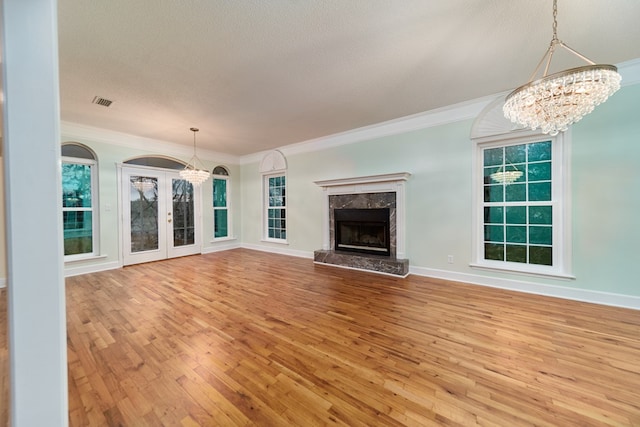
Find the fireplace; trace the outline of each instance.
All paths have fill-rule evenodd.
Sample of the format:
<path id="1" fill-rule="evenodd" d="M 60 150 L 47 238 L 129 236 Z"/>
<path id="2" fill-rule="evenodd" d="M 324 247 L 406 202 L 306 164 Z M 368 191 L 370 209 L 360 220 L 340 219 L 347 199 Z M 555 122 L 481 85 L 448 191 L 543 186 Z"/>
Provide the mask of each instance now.
<path id="1" fill-rule="evenodd" d="M 323 189 L 323 244 L 322 249 L 314 251 L 314 262 L 354 269 L 371 271 L 395 276 L 406 277 L 409 273 L 409 261 L 406 257 L 405 202 L 405 184 L 411 174 L 405 172 L 398 173 L 319 181 L 314 182 Z"/>
<path id="2" fill-rule="evenodd" d="M 389 256 L 391 247 L 390 232 L 390 212 L 389 208 L 380 208 L 376 209 L 334 209 L 335 233 L 335 251 L 341 251 L 354 252 L 378 255 Z"/>

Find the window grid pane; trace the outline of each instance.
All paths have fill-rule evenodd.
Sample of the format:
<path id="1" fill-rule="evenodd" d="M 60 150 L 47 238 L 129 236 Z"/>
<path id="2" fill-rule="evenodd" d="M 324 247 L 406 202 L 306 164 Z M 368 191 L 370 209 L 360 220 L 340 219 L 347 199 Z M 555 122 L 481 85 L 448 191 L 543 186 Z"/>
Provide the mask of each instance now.
<path id="1" fill-rule="evenodd" d="M 228 223 L 229 217 L 227 200 L 228 196 L 228 192 L 227 179 L 213 178 L 213 201 L 214 233 L 214 238 L 220 238 L 229 237 L 229 225 Z M 228 175 L 228 173 L 224 173 L 224 175 Z"/>
<path id="2" fill-rule="evenodd" d="M 543 265 L 552 265 L 553 242 L 552 205 L 552 176 L 551 141 L 545 141 L 487 149 L 483 150 L 484 214 L 484 258 L 490 260 Z M 500 183 L 491 178 L 491 174 L 503 170 L 507 171 L 516 169 L 524 173 L 512 183 Z"/>
<path id="3" fill-rule="evenodd" d="M 224 179 L 213 179 L 213 207 L 227 207 L 227 191 L 226 187 L 227 181 Z"/>
<path id="4" fill-rule="evenodd" d="M 94 251 L 93 214 L 92 187 L 93 183 L 92 175 L 94 171 L 93 164 L 81 163 L 63 162 L 61 171 L 63 218 L 63 241 L 64 255 L 90 254 Z"/>
<path id="5" fill-rule="evenodd" d="M 285 176 L 268 177 L 267 200 L 267 237 L 273 239 L 286 239 L 286 183 Z"/>
<path id="6" fill-rule="evenodd" d="M 214 238 L 228 237 L 228 214 L 227 209 L 214 209 Z"/>

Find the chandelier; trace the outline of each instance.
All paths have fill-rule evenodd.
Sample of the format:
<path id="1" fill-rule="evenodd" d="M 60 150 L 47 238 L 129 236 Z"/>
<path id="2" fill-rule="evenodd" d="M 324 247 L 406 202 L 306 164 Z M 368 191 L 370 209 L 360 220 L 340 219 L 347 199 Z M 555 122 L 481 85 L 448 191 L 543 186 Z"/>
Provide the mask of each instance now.
<path id="1" fill-rule="evenodd" d="M 514 170 L 507 170 L 501 166 L 498 170 L 490 175 L 491 179 L 499 183 L 503 184 L 508 185 L 514 182 L 520 178 L 524 173 L 511 164 L 510 165 Z"/>
<path id="2" fill-rule="evenodd" d="M 143 193 L 144 193 L 155 188 L 155 184 L 154 180 L 149 178 L 143 177 L 137 177 L 137 179 L 132 179 L 131 182 L 132 186 L 139 191 Z"/>
<path id="3" fill-rule="evenodd" d="M 184 169 L 179 172 L 181 178 L 188 181 L 195 186 L 197 186 L 201 184 L 209 178 L 210 172 L 202 167 L 202 162 L 198 158 L 196 154 L 196 133 L 200 129 L 193 127 L 189 129 L 194 133 L 194 154 L 187 164 Z"/>
<path id="4" fill-rule="evenodd" d="M 562 131 L 566 131 L 570 125 L 578 121 L 620 88 L 621 77 L 615 66 L 597 64 L 568 46 L 557 38 L 557 0 L 553 0 L 553 36 L 549 47 L 527 83 L 517 88 L 507 96 L 503 108 L 505 117 L 515 123 L 533 129 L 540 128 L 542 132 L 553 136 Z M 573 68 L 558 73 L 547 75 L 555 49 L 560 46 L 589 64 L 589 65 Z M 534 80 L 545 60 L 546 64 L 541 78 Z"/>

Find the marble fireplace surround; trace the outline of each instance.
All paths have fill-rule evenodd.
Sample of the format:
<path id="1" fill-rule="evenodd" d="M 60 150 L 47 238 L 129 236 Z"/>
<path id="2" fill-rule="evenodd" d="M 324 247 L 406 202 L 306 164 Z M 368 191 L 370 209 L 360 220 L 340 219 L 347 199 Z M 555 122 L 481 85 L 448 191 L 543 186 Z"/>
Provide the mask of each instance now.
<path id="1" fill-rule="evenodd" d="M 366 270 L 405 277 L 408 273 L 408 261 L 406 257 L 406 223 L 405 192 L 406 182 L 411 175 L 407 172 L 320 181 L 314 183 L 323 189 L 323 248 L 314 252 L 314 262 Z M 390 208 L 390 232 L 391 256 L 356 254 L 335 251 L 334 223 L 333 212 L 337 208 Z"/>

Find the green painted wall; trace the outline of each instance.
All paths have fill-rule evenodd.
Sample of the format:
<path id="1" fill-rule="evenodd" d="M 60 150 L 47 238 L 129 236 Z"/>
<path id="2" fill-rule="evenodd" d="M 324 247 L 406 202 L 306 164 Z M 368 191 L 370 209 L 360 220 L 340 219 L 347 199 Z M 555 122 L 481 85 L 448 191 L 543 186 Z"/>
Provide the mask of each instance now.
<path id="1" fill-rule="evenodd" d="M 411 266 L 485 278 L 489 277 L 636 296 L 640 296 L 640 252 L 636 242 L 640 241 L 640 227 L 637 220 L 640 205 L 640 85 L 625 87 L 573 128 L 572 149 L 573 271 L 576 280 L 547 278 L 474 269 L 470 267 L 472 242 L 472 143 L 469 138 L 472 120 L 464 121 L 312 152 L 288 155 L 288 251 L 311 252 L 322 247 L 322 191 L 313 181 L 409 171 L 412 175 L 407 185 L 407 251 Z M 243 244 L 261 245 L 261 198 L 262 184 L 257 162 L 242 165 L 242 218 Z M 447 264 L 447 255 L 454 255 L 454 264 Z"/>
<path id="2" fill-rule="evenodd" d="M 610 291 L 630 295 L 640 295 L 640 113 L 640 84 L 622 89 L 585 119 L 574 126 L 572 150 L 572 174 L 573 198 L 574 272 L 578 278 L 576 284 L 586 289 Z"/>
<path id="3" fill-rule="evenodd" d="M 472 144 L 469 137 L 472 120 L 463 121 L 306 153 L 288 155 L 288 246 L 262 242 L 262 181 L 258 162 L 240 165 L 205 160 L 209 169 L 221 163 L 230 170 L 234 243 L 304 255 L 322 247 L 322 191 L 313 181 L 409 171 L 412 175 L 407 184 L 407 251 L 412 267 L 470 277 L 509 280 L 640 297 L 640 252 L 636 242 L 640 241 L 640 227 L 637 220 L 640 205 L 640 84 L 622 89 L 572 129 L 571 155 L 573 256 L 572 261 L 575 280 L 558 279 L 479 270 L 470 267 L 472 239 Z M 81 142 L 95 151 L 99 162 L 101 253 L 105 258 L 69 263 L 68 268 L 82 268 L 88 266 L 112 265 L 120 261 L 117 174 L 116 165 L 133 157 L 149 155 L 170 155 L 157 148 L 137 149 L 89 140 L 74 140 L 64 136 L 60 140 Z M 202 251 L 212 250 L 230 242 L 212 242 L 211 179 L 203 186 Z M 4 245 L 0 245 L 0 277 L 6 277 Z M 454 264 L 447 263 L 447 255 L 454 255 Z"/>

